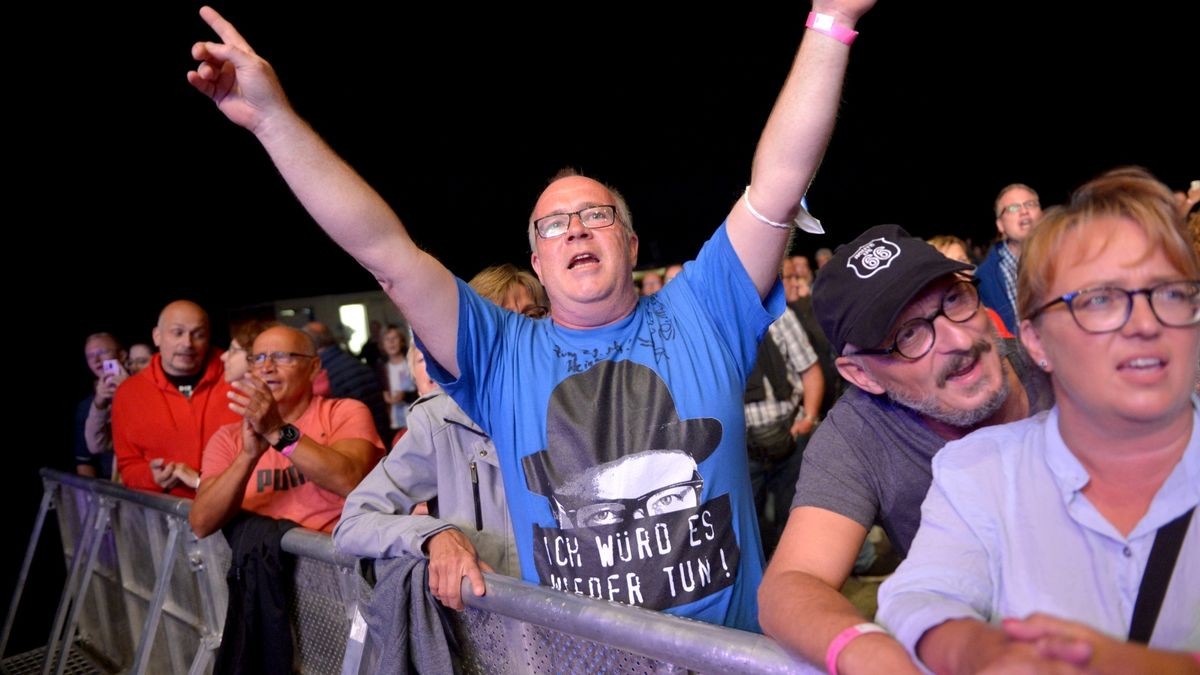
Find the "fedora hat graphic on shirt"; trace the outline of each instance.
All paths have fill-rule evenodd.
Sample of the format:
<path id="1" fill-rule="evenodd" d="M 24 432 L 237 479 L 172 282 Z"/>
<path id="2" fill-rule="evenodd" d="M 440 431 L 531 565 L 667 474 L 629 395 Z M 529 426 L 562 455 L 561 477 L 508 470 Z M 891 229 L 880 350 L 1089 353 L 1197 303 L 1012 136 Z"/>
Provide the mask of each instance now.
<path id="1" fill-rule="evenodd" d="M 722 434 L 721 422 L 712 418 L 680 419 L 672 396 L 660 376 L 645 365 L 626 360 L 601 362 L 585 372 L 569 377 L 558 384 L 551 395 L 547 413 L 546 448 L 523 458 L 527 486 L 532 492 L 549 497 L 561 486 L 594 467 L 619 460 L 624 457 L 651 450 L 683 451 L 699 464 L 709 457 L 719 444 Z"/>

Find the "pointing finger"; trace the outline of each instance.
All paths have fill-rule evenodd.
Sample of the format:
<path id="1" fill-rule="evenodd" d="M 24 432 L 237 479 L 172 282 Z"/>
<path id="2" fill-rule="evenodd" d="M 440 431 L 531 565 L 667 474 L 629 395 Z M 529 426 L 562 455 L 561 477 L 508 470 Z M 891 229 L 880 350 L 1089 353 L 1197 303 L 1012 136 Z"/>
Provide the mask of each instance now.
<path id="1" fill-rule="evenodd" d="M 200 9 L 200 16 L 226 44 L 232 45 L 253 54 L 253 50 L 232 24 L 223 17 L 215 10 L 207 5 Z"/>

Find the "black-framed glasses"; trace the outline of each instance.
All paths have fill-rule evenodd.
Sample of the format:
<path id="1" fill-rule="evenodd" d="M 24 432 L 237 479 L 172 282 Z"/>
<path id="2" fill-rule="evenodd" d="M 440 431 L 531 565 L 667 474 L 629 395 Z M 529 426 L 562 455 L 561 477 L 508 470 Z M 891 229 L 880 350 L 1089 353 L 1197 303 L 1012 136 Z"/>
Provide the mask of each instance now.
<path id="1" fill-rule="evenodd" d="M 596 229 L 608 227 L 614 224 L 616 217 L 616 207 L 612 205 L 599 205 L 586 208 L 576 212 L 553 214 L 540 218 L 534 221 L 535 228 L 539 236 L 546 239 L 553 238 L 563 235 L 569 230 L 571 217 L 578 216 L 583 227 L 590 229 Z"/>
<path id="2" fill-rule="evenodd" d="M 305 359 L 316 358 L 316 356 L 307 354 L 283 351 L 276 351 L 267 353 L 259 353 L 247 356 L 248 360 L 253 367 L 264 367 L 268 359 L 278 366 L 290 366 L 296 363 L 297 359 Z"/>
<path id="3" fill-rule="evenodd" d="M 582 505 L 575 509 L 567 509 L 557 495 L 553 497 L 555 504 L 570 522 L 562 525 L 571 524 L 575 527 L 592 527 L 622 523 L 629 519 L 639 519 L 694 507 L 699 504 L 699 496 L 704 482 L 698 472 L 693 472 L 693 479 L 656 488 L 634 499 L 611 498 L 598 502 Z"/>
<path id="4" fill-rule="evenodd" d="M 1022 202 L 1009 204 L 1001 207 L 1000 208 L 998 215 L 1002 215 L 1006 213 L 1011 214 L 1015 214 L 1024 208 L 1026 210 L 1032 210 L 1036 208 L 1040 208 L 1040 201 L 1037 199 L 1032 199 Z"/>
<path id="5" fill-rule="evenodd" d="M 975 316 L 980 306 L 979 294 L 973 281 L 960 280 L 954 283 L 942 297 L 938 310 L 930 316 L 911 319 L 901 325 L 891 346 L 880 349 L 862 349 L 850 355 L 886 356 L 895 353 L 912 361 L 921 358 L 931 350 L 936 339 L 934 320 L 941 315 L 955 323 L 963 323 Z"/>
<path id="6" fill-rule="evenodd" d="M 1049 308 L 1059 303 L 1065 304 L 1077 325 L 1087 333 L 1103 333 L 1117 331 L 1124 327 L 1131 315 L 1134 295 L 1146 295 L 1151 311 L 1160 324 L 1169 327 L 1187 327 L 1200 323 L 1200 281 L 1185 280 L 1162 283 L 1151 287 L 1131 290 L 1115 287 L 1102 287 L 1077 290 L 1049 301 L 1032 312 L 1028 318 L 1032 321 Z"/>

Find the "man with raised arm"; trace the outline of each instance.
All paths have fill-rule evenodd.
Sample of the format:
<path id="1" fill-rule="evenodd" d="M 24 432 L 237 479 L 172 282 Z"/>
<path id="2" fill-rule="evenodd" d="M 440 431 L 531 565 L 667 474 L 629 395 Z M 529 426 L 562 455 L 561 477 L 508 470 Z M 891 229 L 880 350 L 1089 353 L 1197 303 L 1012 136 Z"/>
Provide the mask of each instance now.
<path id="1" fill-rule="evenodd" d="M 498 446 L 524 578 L 560 589 L 756 631 L 756 592 L 763 566 L 746 464 L 741 398 L 760 337 L 785 305 L 777 270 L 795 218 L 803 215 L 800 203 L 829 141 L 856 21 L 875 0 L 820 0 L 787 80 L 758 145 L 748 188 L 694 262 L 660 293 L 639 299 L 631 276 L 639 247 L 624 200 L 611 187 L 577 174 L 557 176 L 538 198 L 528 223 L 533 265 L 556 308 L 551 321 L 536 321 L 501 310 L 479 296 L 415 244 L 393 211 L 290 107 L 270 67 L 224 19 L 208 7 L 200 13 L 223 41 L 196 43 L 192 55 L 201 63 L 187 78 L 231 120 L 253 132 L 301 202 L 324 230 L 374 275 L 412 325 L 432 374 Z M 463 553 L 461 567 L 477 595 L 485 592 L 474 556 Z M 646 493 L 633 495 L 615 488 L 646 484 Z M 683 475 L 663 485 L 659 478 Z"/>

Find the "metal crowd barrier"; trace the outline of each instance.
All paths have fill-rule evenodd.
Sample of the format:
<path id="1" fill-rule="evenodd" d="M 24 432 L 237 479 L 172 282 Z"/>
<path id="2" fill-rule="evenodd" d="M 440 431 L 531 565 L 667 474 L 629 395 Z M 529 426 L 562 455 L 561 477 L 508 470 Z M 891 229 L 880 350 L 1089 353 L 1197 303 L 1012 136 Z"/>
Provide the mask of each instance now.
<path id="1" fill-rule="evenodd" d="M 1 659 L 0 672 L 62 674 L 69 663 L 86 662 L 70 672 L 211 673 L 227 606 L 225 574 L 231 556 L 222 536 L 196 539 L 187 523 L 190 500 L 133 491 L 111 483 L 43 469 L 44 496 L 0 640 L 0 658 L 4 655 L 34 552 L 49 510 L 56 511 L 69 573 L 45 650 Z M 486 575 L 488 594 L 477 599 L 463 582 L 467 611 L 454 614 L 451 622 L 463 671 L 471 673 L 677 673 L 770 673 L 815 672 L 794 662 L 777 644 L 763 636 L 614 603 L 593 600 L 497 575 Z M 376 673 L 375 648 L 356 617 L 371 591 L 358 572 L 358 560 L 335 552 L 329 536 L 298 528 L 284 535 L 282 547 L 297 556 L 292 599 L 296 673 Z"/>

